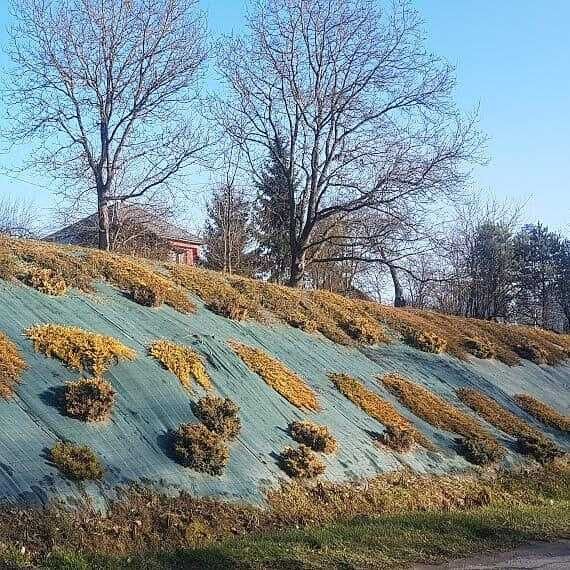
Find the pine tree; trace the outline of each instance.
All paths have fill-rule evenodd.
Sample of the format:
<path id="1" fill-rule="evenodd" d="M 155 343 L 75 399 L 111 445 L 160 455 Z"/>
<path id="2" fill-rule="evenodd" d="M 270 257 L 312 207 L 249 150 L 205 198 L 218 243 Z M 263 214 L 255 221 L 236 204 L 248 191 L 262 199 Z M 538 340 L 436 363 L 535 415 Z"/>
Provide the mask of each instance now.
<path id="1" fill-rule="evenodd" d="M 281 283 L 287 280 L 289 272 L 291 259 L 290 240 L 290 190 L 283 166 L 287 164 L 289 159 L 285 145 L 280 137 L 276 137 L 274 141 L 266 167 L 257 186 L 257 195 L 254 214 L 255 236 L 258 244 L 256 254 L 259 265 L 259 271 L 273 281 Z"/>
<path id="2" fill-rule="evenodd" d="M 250 275 L 252 271 L 251 251 L 252 247 L 252 231 L 250 223 L 251 204 L 246 198 L 243 193 L 230 185 L 224 185 L 214 191 L 209 205 L 207 209 L 208 215 L 204 235 L 204 251 L 206 259 L 206 266 L 211 269 L 244 275 Z"/>

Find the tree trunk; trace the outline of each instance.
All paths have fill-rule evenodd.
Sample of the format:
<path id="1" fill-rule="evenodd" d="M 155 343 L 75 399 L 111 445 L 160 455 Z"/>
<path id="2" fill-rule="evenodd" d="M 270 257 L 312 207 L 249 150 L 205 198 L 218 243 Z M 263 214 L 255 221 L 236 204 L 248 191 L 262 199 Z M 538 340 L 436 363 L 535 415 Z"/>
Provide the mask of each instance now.
<path id="1" fill-rule="evenodd" d="M 300 286 L 302 282 L 305 275 L 306 266 L 305 257 L 305 252 L 300 248 L 301 251 L 296 250 L 292 252 L 291 259 L 290 275 L 288 285 L 295 288 Z"/>
<path id="2" fill-rule="evenodd" d="M 98 249 L 106 251 L 110 251 L 110 232 L 109 209 L 109 205 L 107 193 L 104 188 L 98 188 Z"/>
<path id="3" fill-rule="evenodd" d="M 388 264 L 394 287 L 394 307 L 405 307 L 407 303 L 405 299 L 403 289 L 399 280 L 396 269 L 390 264 Z"/>

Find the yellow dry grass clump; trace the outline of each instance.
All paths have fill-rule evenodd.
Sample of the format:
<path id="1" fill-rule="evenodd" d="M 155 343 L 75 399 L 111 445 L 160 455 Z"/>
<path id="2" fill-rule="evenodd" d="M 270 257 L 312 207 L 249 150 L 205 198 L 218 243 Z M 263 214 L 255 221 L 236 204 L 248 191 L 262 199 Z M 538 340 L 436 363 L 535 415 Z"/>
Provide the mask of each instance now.
<path id="1" fill-rule="evenodd" d="M 171 372 L 178 377 L 183 386 L 189 389 L 192 389 L 192 381 L 194 380 L 201 386 L 206 389 L 212 388 L 212 382 L 206 370 L 202 357 L 195 351 L 189 347 L 178 345 L 172 342 L 165 340 L 160 340 L 152 343 L 149 349 L 149 354 L 161 363 L 163 367 Z"/>
<path id="2" fill-rule="evenodd" d="M 434 449 L 434 445 L 386 400 L 374 392 L 365 387 L 363 383 L 345 374 L 334 373 L 329 375 L 333 383 L 341 393 L 370 416 L 378 421 L 388 428 L 404 431 L 412 435 L 415 442 L 428 449 Z"/>
<path id="3" fill-rule="evenodd" d="M 562 414 L 550 406 L 528 394 L 519 394 L 515 396 L 515 400 L 520 407 L 545 425 L 559 430 L 565 432 L 570 432 L 570 417 Z"/>
<path id="4" fill-rule="evenodd" d="M 16 346 L 4 333 L 0 332 L 0 397 L 7 399 L 13 396 L 16 385 L 20 382 L 21 375 L 26 366 L 25 362 Z"/>
<path id="5" fill-rule="evenodd" d="M 59 275 L 51 269 L 43 269 L 33 268 L 25 277 L 25 283 L 40 292 L 48 295 L 57 296 L 65 295 L 68 289 L 68 286 L 65 280 Z"/>
<path id="6" fill-rule="evenodd" d="M 251 370 L 260 376 L 270 386 L 296 407 L 318 412 L 321 408 L 315 393 L 307 384 L 305 380 L 274 358 L 260 349 L 248 346 L 235 341 L 230 341 L 230 345 L 233 350 Z"/>
<path id="7" fill-rule="evenodd" d="M 185 291 L 166 276 L 157 271 L 145 260 L 132 258 L 127 256 L 97 252 L 92 252 L 87 258 L 86 262 L 93 267 L 95 273 L 126 292 L 136 302 L 142 301 L 143 305 L 156 307 L 165 304 L 182 313 L 191 313 L 195 311 L 195 306 L 188 297 Z"/>
<path id="8" fill-rule="evenodd" d="M 416 415 L 435 427 L 467 437 L 492 439 L 492 436 L 483 427 L 480 423 L 424 387 L 397 374 L 387 374 L 381 378 L 382 384 L 396 396 L 400 401 L 404 405 Z"/>
<path id="9" fill-rule="evenodd" d="M 26 331 L 25 335 L 33 341 L 35 350 L 49 357 L 57 358 L 71 368 L 81 371 L 86 371 L 97 377 L 101 376 L 120 360 L 135 360 L 136 352 L 113 337 L 92 332 L 73 326 L 49 324 L 35 325 Z"/>
<path id="10" fill-rule="evenodd" d="M 538 437 L 543 435 L 539 431 L 535 429 L 523 420 L 507 410 L 492 398 L 477 390 L 469 388 L 460 388 L 456 392 L 459 399 L 482 417 L 488 422 L 511 436 L 518 437 L 525 435 L 530 435 Z"/>

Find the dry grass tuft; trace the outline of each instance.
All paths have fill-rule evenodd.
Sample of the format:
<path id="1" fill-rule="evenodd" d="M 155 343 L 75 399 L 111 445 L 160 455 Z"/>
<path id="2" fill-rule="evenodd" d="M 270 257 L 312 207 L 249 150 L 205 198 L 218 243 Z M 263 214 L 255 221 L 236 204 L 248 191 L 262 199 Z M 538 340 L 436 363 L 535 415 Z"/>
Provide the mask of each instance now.
<path id="1" fill-rule="evenodd" d="M 70 479 L 79 481 L 84 480 L 101 480 L 104 474 L 104 469 L 99 459 L 89 447 L 77 445 L 69 442 L 59 442 L 50 450 L 50 458 L 64 476 Z"/>
<path id="2" fill-rule="evenodd" d="M 48 268 L 43 269 L 39 268 L 34 268 L 25 275 L 24 282 L 29 286 L 37 290 L 42 293 L 53 296 L 60 296 L 65 295 L 68 290 L 68 286 L 64 278 L 53 270 Z"/>
<path id="3" fill-rule="evenodd" d="M 518 394 L 514 398 L 518 405 L 528 413 L 537 419 L 545 425 L 559 430 L 565 432 L 570 432 L 570 417 L 563 415 L 556 410 L 530 395 L 526 394 Z"/>
<path id="4" fill-rule="evenodd" d="M 132 349 L 127 347 L 113 337 L 91 332 L 72 326 L 47 324 L 33 326 L 24 333 L 33 341 L 35 350 L 49 357 L 57 358 L 71 368 L 81 371 L 87 371 L 97 377 L 101 376 L 120 360 L 135 360 L 136 352 Z"/>
<path id="5" fill-rule="evenodd" d="M 200 472 L 206 473 L 217 476 L 222 474 L 229 460 L 229 448 L 221 436 L 211 431 L 202 424 L 182 424 L 176 431 L 174 435 L 174 452 L 180 463 L 184 466 Z"/>
<path id="6" fill-rule="evenodd" d="M 4 333 L 0 332 L 0 397 L 7 399 L 11 398 L 14 394 L 15 388 L 20 381 L 21 375 L 27 366 L 20 353 L 17 347 Z"/>
<path id="7" fill-rule="evenodd" d="M 235 341 L 230 341 L 230 345 L 233 350 L 251 370 L 260 376 L 270 386 L 296 407 L 318 412 L 321 408 L 315 393 L 307 384 L 304 379 L 289 369 L 279 361 L 260 349 L 242 344 Z"/>
<path id="8" fill-rule="evenodd" d="M 327 426 L 308 421 L 296 421 L 289 424 L 289 431 L 292 438 L 297 442 L 305 445 L 314 451 L 329 454 L 334 453 L 338 447 L 338 443 Z"/>
<path id="9" fill-rule="evenodd" d="M 492 439 L 491 434 L 485 430 L 481 424 L 454 406 L 424 387 L 397 374 L 387 374 L 381 378 L 381 382 L 389 390 L 407 407 L 417 416 L 423 419 L 435 427 L 470 438 L 479 438 Z"/>
<path id="10" fill-rule="evenodd" d="M 102 277 L 114 285 L 123 290 L 136 302 L 143 301 L 142 305 L 155 307 L 163 303 L 182 313 L 194 313 L 196 308 L 182 288 L 174 283 L 167 277 L 151 266 L 147 261 L 126 256 L 99 252 L 92 252 L 87 257 L 86 262 L 93 267 L 94 273 Z"/>
<path id="11" fill-rule="evenodd" d="M 464 341 L 465 350 L 477 358 L 484 359 L 492 359 L 496 357 L 494 349 L 490 343 L 486 339 L 470 338 L 466 338 Z"/>
<path id="12" fill-rule="evenodd" d="M 279 460 L 279 464 L 281 468 L 288 475 L 293 478 L 312 479 L 324 473 L 326 469 L 326 465 L 308 446 L 301 444 L 297 448 L 287 447 L 282 451 Z"/>
<path id="13" fill-rule="evenodd" d="M 239 407 L 229 398 L 224 399 L 216 396 L 208 396 L 201 399 L 197 402 L 197 410 L 199 419 L 206 427 L 226 440 L 231 440 L 237 437 L 241 429 L 241 422 L 239 416 Z"/>
<path id="14" fill-rule="evenodd" d="M 531 342 L 524 342 L 519 344 L 515 345 L 514 350 L 519 357 L 523 359 L 528 360 L 536 364 L 540 365 L 547 364 L 548 360 L 548 356 L 545 350 L 539 345 L 535 343 Z"/>
<path id="15" fill-rule="evenodd" d="M 149 349 L 149 354 L 161 363 L 163 367 L 177 376 L 182 384 L 188 389 L 192 389 L 192 380 L 194 380 L 201 386 L 206 389 L 212 388 L 212 382 L 206 370 L 202 357 L 195 351 L 188 347 L 179 345 L 166 340 L 160 340 L 152 343 Z"/>
<path id="16" fill-rule="evenodd" d="M 458 398 L 492 425 L 514 437 L 525 435 L 541 436 L 541 433 L 526 422 L 504 408 L 492 398 L 475 389 L 467 388 L 461 388 L 456 391 Z"/>
<path id="17" fill-rule="evenodd" d="M 418 444 L 428 449 L 434 449 L 434 445 L 387 401 L 376 393 L 365 387 L 363 383 L 347 375 L 335 373 L 329 375 L 333 383 L 341 393 L 370 416 L 378 421 L 388 428 L 403 430 L 409 433 Z"/>
<path id="18" fill-rule="evenodd" d="M 506 456 L 506 449 L 500 445 L 494 440 L 487 438 L 477 438 L 469 437 L 460 439 L 457 443 L 458 445 L 458 451 L 466 460 L 475 465 L 484 466 L 491 465 L 499 462 Z"/>
<path id="19" fill-rule="evenodd" d="M 406 344 L 423 351 L 435 354 L 439 354 L 446 350 L 447 345 L 447 341 L 433 332 L 427 331 L 417 331 L 413 330 L 406 333 L 404 337 Z"/>
<path id="20" fill-rule="evenodd" d="M 95 378 L 91 379 L 81 379 L 77 381 L 67 383 L 65 387 L 64 400 L 65 411 L 67 415 L 88 422 L 98 422 L 107 420 L 111 416 L 116 398 L 116 393 L 110 383 L 101 378 Z"/>
<path id="21" fill-rule="evenodd" d="M 383 445 L 388 447 L 393 450 L 401 453 L 410 451 L 414 446 L 416 442 L 412 433 L 408 430 L 392 426 L 386 428 L 384 432 L 379 436 L 378 442 Z"/>
<path id="22" fill-rule="evenodd" d="M 542 465 L 548 465 L 565 456 L 565 452 L 558 447 L 555 443 L 544 436 L 540 435 L 538 436 L 528 435 L 521 435 L 517 440 L 517 449 L 521 454 L 533 457 L 537 461 Z"/>
<path id="23" fill-rule="evenodd" d="M 544 434 L 504 408 L 490 397 L 474 389 L 465 388 L 457 390 L 458 397 L 487 421 L 499 429 L 512 436 L 517 438 L 518 451 L 524 455 L 530 455 L 543 464 L 550 462 L 564 454 L 553 441 L 547 438 Z"/>

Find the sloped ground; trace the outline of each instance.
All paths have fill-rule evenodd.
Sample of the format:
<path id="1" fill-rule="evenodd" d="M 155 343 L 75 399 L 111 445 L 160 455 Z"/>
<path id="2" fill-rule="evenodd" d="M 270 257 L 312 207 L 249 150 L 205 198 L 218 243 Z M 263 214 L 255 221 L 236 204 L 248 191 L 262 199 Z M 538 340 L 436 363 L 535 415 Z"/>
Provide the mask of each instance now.
<path id="1" fill-rule="evenodd" d="M 471 414 L 457 399 L 454 389 L 468 385 L 484 392 L 568 449 L 570 442 L 568 435 L 542 425 L 515 405 L 512 395 L 527 392 L 567 415 L 570 405 L 570 365 L 563 363 L 553 366 L 538 366 L 530 362 L 511 367 L 495 360 L 459 359 L 446 355 L 427 354 L 397 342 L 371 347 L 346 347 L 283 324 L 263 325 L 248 321 L 236 322 L 210 312 L 196 298 L 196 314 L 184 314 L 166 306 L 151 308 L 138 305 L 114 288 L 98 283 L 95 293 L 68 292 L 65 296 L 51 297 L 23 285 L 0 283 L 0 327 L 17 345 L 28 365 L 13 399 L 0 402 L 0 493 L 4 498 L 37 501 L 56 496 L 78 499 L 84 491 L 97 498 L 112 495 L 114 486 L 132 481 L 148 483 L 163 490 L 186 489 L 197 495 L 212 495 L 235 499 L 260 500 L 263 489 L 273 485 L 284 475 L 277 465 L 276 456 L 286 446 L 293 443 L 286 430 L 290 421 L 307 418 L 328 426 L 340 443 L 339 453 L 324 458 L 327 464 L 326 478 L 339 479 L 369 476 L 406 465 L 420 472 L 442 472 L 470 466 L 453 450 L 454 435 L 431 427 L 405 408 L 375 380 L 379 374 L 395 371 L 431 389 Z M 220 478 L 181 468 L 170 456 L 166 434 L 181 423 L 195 420 L 191 404 L 205 393 L 197 384 L 189 395 L 175 376 L 146 354 L 149 344 L 161 337 L 192 347 L 204 356 L 217 393 L 231 398 L 240 405 L 243 431 L 232 449 L 228 469 Z M 107 375 L 119 395 L 112 421 L 102 425 L 87 424 L 60 414 L 54 398 L 58 387 L 79 376 L 58 361 L 35 353 L 31 342 L 22 335 L 25 328 L 41 323 L 69 324 L 113 336 L 138 352 L 135 361 L 116 365 Z M 376 446 L 369 432 L 381 432 L 384 428 L 341 395 L 327 376 L 330 372 L 346 373 L 361 379 L 371 389 L 382 395 L 426 434 L 439 448 L 437 453 L 422 450 L 401 455 Z M 228 339 L 263 348 L 307 380 L 323 406 L 320 413 L 301 412 L 249 370 L 227 344 Z M 88 445 L 102 457 L 108 471 L 103 482 L 78 485 L 64 480 L 45 455 L 56 441 L 64 439 Z M 510 449 L 514 439 L 486 425 Z M 510 452 L 507 462 L 518 462 L 519 456 Z"/>
<path id="2" fill-rule="evenodd" d="M 558 411 L 558 421 L 567 427 L 570 404 L 570 337 L 533 329 L 447 317 L 423 311 L 405 311 L 322 292 L 303 292 L 205 271 L 82 250 L 1 238 L 0 245 L 0 331 L 17 346 L 27 366 L 11 400 L 12 385 L 2 386 L 4 399 L 0 400 L 0 496 L 13 500 L 42 501 L 58 496 L 74 501 L 86 493 L 96 498 L 111 496 L 116 485 L 139 481 L 166 490 L 186 489 L 195 494 L 256 501 L 285 474 L 278 467 L 278 453 L 293 442 L 286 429 L 293 420 L 307 419 L 327 426 L 340 444 L 338 453 L 324 457 L 327 478 L 338 480 L 366 477 L 405 466 L 422 473 L 442 473 L 470 466 L 453 447 L 456 434 L 432 427 L 398 402 L 377 379 L 385 373 L 397 373 L 428 388 L 475 420 L 475 414 L 458 401 L 455 390 L 465 387 L 478 389 L 568 450 L 570 441 L 567 428 L 545 427 L 518 406 L 512 396 L 525 392 Z M 183 423 L 197 421 L 192 406 L 206 392 L 195 383 L 191 391 L 147 353 L 152 342 L 163 339 L 194 350 L 203 357 L 216 394 L 233 399 L 241 408 L 242 432 L 232 447 L 229 466 L 222 476 L 207 475 L 181 467 L 171 457 L 169 433 Z M 109 335 L 137 353 L 133 361 L 116 364 L 106 375 L 119 397 L 111 421 L 90 424 L 62 415 L 57 397 L 65 383 L 81 376 L 57 360 L 39 355 L 23 332 L 39 324 L 75 325 L 86 331 Z M 431 444 L 407 453 L 396 453 L 374 442 L 384 427 L 337 391 L 329 374 L 347 374 L 393 405 Z M 91 447 L 102 459 L 108 471 L 102 482 L 77 485 L 64 479 L 49 460 L 49 448 L 62 439 Z M 285 398 L 275 389 L 283 377 L 267 383 L 250 370 L 234 350 L 240 344 L 260 349 L 299 376 L 285 376 L 285 381 L 299 383 L 301 393 Z M 513 450 L 514 439 L 477 418 L 498 442 L 511 450 L 505 460 L 507 466 L 521 460 Z M 3 353 L 10 352 L 10 369 L 17 372 L 22 365 L 4 340 Z M 313 402 L 303 407 L 303 396 Z"/>

